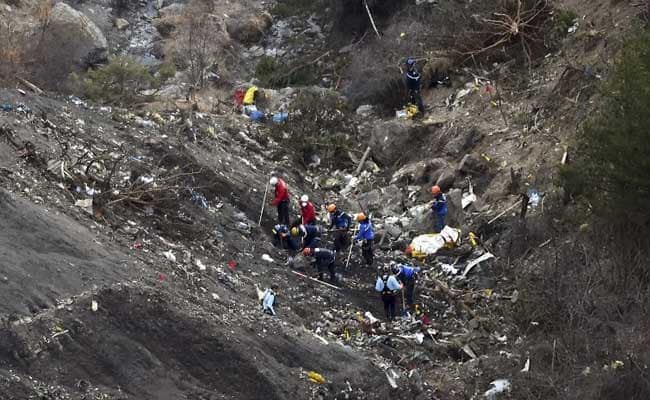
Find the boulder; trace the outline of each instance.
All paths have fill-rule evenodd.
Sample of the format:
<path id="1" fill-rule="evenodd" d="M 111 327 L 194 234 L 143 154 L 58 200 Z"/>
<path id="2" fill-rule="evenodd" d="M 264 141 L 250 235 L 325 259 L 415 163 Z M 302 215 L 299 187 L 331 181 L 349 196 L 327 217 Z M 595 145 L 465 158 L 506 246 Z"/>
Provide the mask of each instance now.
<path id="1" fill-rule="evenodd" d="M 426 128 L 407 120 L 390 120 L 373 124 L 371 133 L 370 144 L 372 151 L 373 158 L 381 166 L 391 166 L 403 157 L 404 153 L 408 151 L 412 151 L 414 145 L 418 143 L 422 137 L 428 133 Z"/>
<path id="2" fill-rule="evenodd" d="M 126 19 L 120 18 L 116 18 L 114 22 L 115 27 L 119 30 L 124 30 L 130 25 L 128 21 Z"/>
<path id="3" fill-rule="evenodd" d="M 107 58 L 108 43 L 102 31 L 86 16 L 65 3 L 59 2 L 52 9 L 47 30 L 47 48 L 57 52 L 57 58 L 67 60 L 84 68 L 88 66 L 102 62 Z"/>
<path id="4" fill-rule="evenodd" d="M 450 168 L 446 168 L 448 169 L 443 169 L 437 179 L 435 184 L 439 186 L 442 191 L 446 191 L 452 187 L 455 181 L 456 177 L 455 171 Z"/>
<path id="5" fill-rule="evenodd" d="M 435 159 L 425 160 L 407 164 L 394 173 L 391 179 L 391 183 L 402 183 L 423 185 L 431 182 L 439 177 L 441 169 L 448 168 L 448 164 L 443 158 L 433 158 Z"/>
<path id="6" fill-rule="evenodd" d="M 455 228 L 461 228 L 464 222 L 464 217 L 462 207 L 462 189 L 453 189 L 446 194 L 448 209 L 447 219 L 445 222 L 449 225 Z"/>
<path id="7" fill-rule="evenodd" d="M 248 18 L 241 19 L 239 18 L 232 18 L 227 22 L 226 27 L 228 34 L 234 39 L 245 45 L 251 45 L 259 42 L 263 37 L 266 31 L 272 26 L 273 20 L 270 14 L 266 13 L 262 13 L 262 14 Z"/>
<path id="8" fill-rule="evenodd" d="M 464 153 L 473 149 L 475 145 L 479 142 L 482 137 L 477 128 L 472 128 L 468 130 L 456 131 L 453 138 L 445 145 L 444 150 L 445 153 L 450 156 L 459 156 Z"/>
<path id="9" fill-rule="evenodd" d="M 384 216 L 393 216 L 401 214 L 403 210 L 403 205 L 404 195 L 401 189 L 395 185 L 389 185 L 388 187 L 381 189 L 376 189 L 359 195 L 358 199 L 360 203 L 367 211 Z"/>
<path id="10" fill-rule="evenodd" d="M 458 166 L 458 171 L 464 174 L 471 174 L 478 175 L 486 172 L 488 168 L 483 158 L 478 155 L 474 154 L 466 154 L 461 160 Z"/>

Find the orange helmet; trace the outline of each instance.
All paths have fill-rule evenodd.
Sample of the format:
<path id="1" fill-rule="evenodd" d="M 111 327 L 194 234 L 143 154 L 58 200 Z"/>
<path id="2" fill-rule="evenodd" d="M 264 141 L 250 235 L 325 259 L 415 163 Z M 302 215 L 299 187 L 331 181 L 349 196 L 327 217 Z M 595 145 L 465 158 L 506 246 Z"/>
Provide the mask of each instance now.
<path id="1" fill-rule="evenodd" d="M 441 193 L 441 190 L 439 186 L 438 185 L 434 185 L 431 189 L 431 193 L 435 196 Z"/>
<path id="2" fill-rule="evenodd" d="M 366 216 L 363 212 L 360 213 L 356 215 L 356 220 L 359 222 L 365 221 L 367 217 Z"/>
<path id="3" fill-rule="evenodd" d="M 327 210 L 330 214 L 331 213 L 335 212 L 337 207 L 336 208 L 336 204 L 332 203 L 327 206 Z"/>
<path id="4" fill-rule="evenodd" d="M 310 256 L 312 252 L 312 249 L 308 247 L 307 247 L 303 249 L 303 255 L 306 256 Z"/>

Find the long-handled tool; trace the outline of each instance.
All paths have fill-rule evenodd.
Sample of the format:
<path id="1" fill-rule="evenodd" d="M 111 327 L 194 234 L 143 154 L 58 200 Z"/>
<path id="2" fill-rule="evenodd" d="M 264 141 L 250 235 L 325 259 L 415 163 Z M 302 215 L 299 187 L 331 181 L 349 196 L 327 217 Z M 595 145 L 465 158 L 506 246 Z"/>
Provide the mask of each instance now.
<path id="1" fill-rule="evenodd" d="M 406 308 L 405 297 L 405 293 L 404 291 L 405 287 L 403 286 L 401 290 L 402 296 L 402 317 L 406 320 L 409 316 L 408 312 Z"/>
<path id="2" fill-rule="evenodd" d="M 341 290 L 341 288 L 319 280 L 306 275 L 298 272 L 296 271 L 291 271 L 292 273 L 301 277 L 306 278 L 325 286 L 330 287 L 334 289 Z"/>
<path id="3" fill-rule="evenodd" d="M 349 264 L 351 259 L 352 251 L 354 247 L 354 240 L 355 232 L 357 231 L 358 227 L 356 227 L 353 229 L 349 253 L 346 262 L 345 269 L 346 271 L 349 270 Z"/>
<path id="4" fill-rule="evenodd" d="M 270 180 L 267 180 L 267 182 L 264 195 L 259 219 L 258 224 L 258 226 L 261 226 L 261 223 L 265 206 L 268 192 L 270 183 Z"/>

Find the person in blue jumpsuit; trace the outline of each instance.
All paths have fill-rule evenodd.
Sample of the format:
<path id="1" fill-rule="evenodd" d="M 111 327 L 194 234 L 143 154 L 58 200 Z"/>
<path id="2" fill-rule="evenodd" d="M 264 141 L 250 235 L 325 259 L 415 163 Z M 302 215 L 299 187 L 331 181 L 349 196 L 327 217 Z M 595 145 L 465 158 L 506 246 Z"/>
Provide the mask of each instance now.
<path id="1" fill-rule="evenodd" d="M 359 213 L 356 218 L 359 223 L 359 231 L 354 239 L 356 244 L 361 244 L 362 248 L 362 256 L 367 266 L 372 266 L 374 261 L 373 240 L 374 242 L 374 232 L 371 220 L 363 213 Z"/>

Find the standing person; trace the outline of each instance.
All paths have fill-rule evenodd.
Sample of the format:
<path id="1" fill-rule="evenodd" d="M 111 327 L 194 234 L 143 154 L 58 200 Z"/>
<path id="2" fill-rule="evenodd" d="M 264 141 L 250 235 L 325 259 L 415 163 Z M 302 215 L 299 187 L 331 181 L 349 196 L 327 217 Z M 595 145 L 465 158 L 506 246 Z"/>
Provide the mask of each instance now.
<path id="1" fill-rule="evenodd" d="M 320 245 L 321 241 L 322 228 L 317 225 L 300 225 L 292 228 L 291 231 L 291 235 L 295 238 L 300 240 L 300 248 L 314 248 Z"/>
<path id="2" fill-rule="evenodd" d="M 303 255 L 306 257 L 313 257 L 313 261 L 318 271 L 319 275 L 319 280 L 324 281 L 324 275 L 326 268 L 329 272 L 331 282 L 336 282 L 336 276 L 335 272 L 336 268 L 335 261 L 336 263 L 336 252 L 325 248 L 313 248 L 306 247 L 303 251 Z"/>
<path id="3" fill-rule="evenodd" d="M 349 228 L 352 222 L 352 217 L 341 210 L 338 210 L 336 204 L 333 203 L 328 205 L 327 210 L 329 214 L 330 222 L 330 230 L 334 229 L 334 249 L 338 252 L 349 245 Z"/>
<path id="4" fill-rule="evenodd" d="M 359 223 L 359 231 L 354 239 L 357 244 L 361 243 L 362 249 L 362 255 L 364 259 L 367 266 L 372 266 L 374 259 L 373 243 L 374 239 L 374 231 L 370 219 L 363 213 L 359 213 L 356 218 Z"/>
<path id="5" fill-rule="evenodd" d="M 424 113 L 425 110 L 421 95 L 421 76 L 419 72 L 416 67 L 416 61 L 412 58 L 408 58 L 405 62 L 406 71 L 405 74 L 405 79 L 408 92 L 409 101 L 417 106 L 420 113 Z"/>
<path id="6" fill-rule="evenodd" d="M 378 276 L 375 287 L 376 291 L 381 293 L 381 298 L 383 302 L 387 320 L 390 321 L 395 321 L 396 297 L 396 293 L 400 290 L 400 286 L 397 280 L 393 274 L 389 266 L 385 265 L 383 268 L 383 272 L 381 276 Z"/>
<path id="7" fill-rule="evenodd" d="M 302 220 L 302 225 L 312 225 L 316 224 L 316 220 L 315 209 L 313 203 L 309 199 L 308 195 L 302 195 L 300 199 L 300 208 Z"/>
<path id="8" fill-rule="evenodd" d="M 278 215 L 278 223 L 288 226 L 290 224 L 289 217 L 290 194 L 287 185 L 283 179 L 273 176 L 270 180 L 270 185 L 275 188 L 275 198 L 270 204 L 277 207 Z"/>
<path id="9" fill-rule="evenodd" d="M 417 273 L 422 269 L 419 267 L 414 267 L 409 265 L 401 264 L 396 264 L 395 262 L 391 262 L 391 269 L 395 276 L 404 286 L 407 308 L 412 308 L 414 304 L 414 291 L 415 285 L 417 278 Z"/>
<path id="10" fill-rule="evenodd" d="M 434 200 L 432 206 L 433 213 L 434 213 L 436 218 L 436 222 L 434 226 L 434 231 L 439 234 L 445 226 L 445 217 L 448 211 L 447 202 L 446 196 L 442 192 L 439 186 L 436 185 L 431 188 L 431 192 L 434 197 Z"/>

